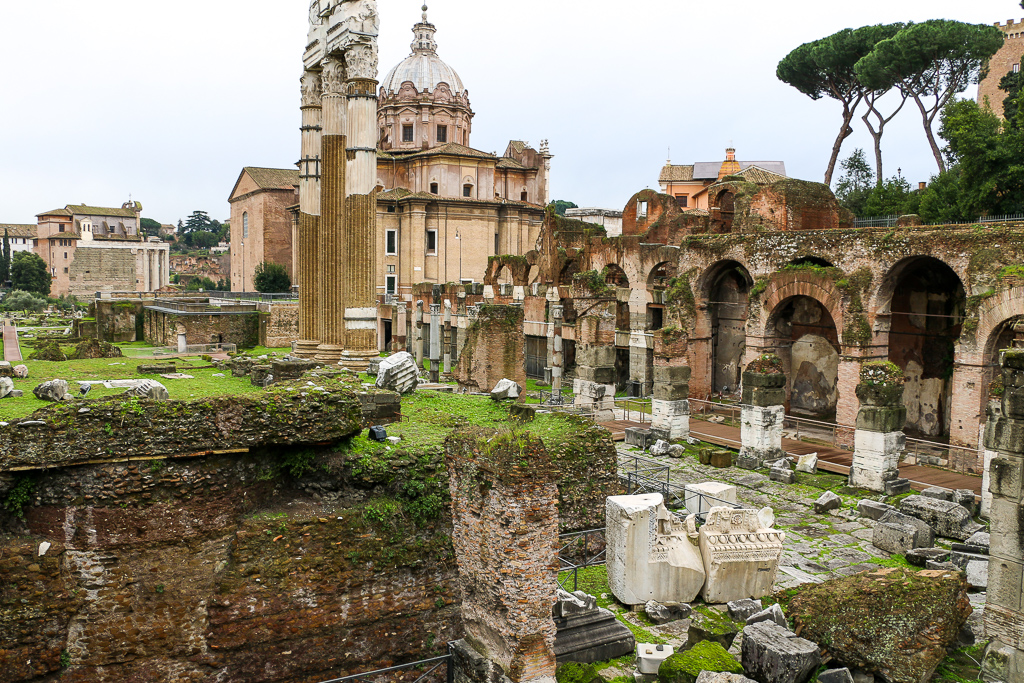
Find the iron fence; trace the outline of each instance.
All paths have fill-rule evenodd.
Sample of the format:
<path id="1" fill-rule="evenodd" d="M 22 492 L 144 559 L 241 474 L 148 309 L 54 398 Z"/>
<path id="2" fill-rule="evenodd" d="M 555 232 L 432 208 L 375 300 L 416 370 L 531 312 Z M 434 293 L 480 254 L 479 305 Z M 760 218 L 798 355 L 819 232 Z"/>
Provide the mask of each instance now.
<path id="1" fill-rule="evenodd" d="M 449 642 L 447 655 L 429 659 L 324 681 L 321 683 L 431 683 L 443 681 L 450 683 L 454 683 L 454 658 L 453 645 Z M 440 676 L 443 667 L 444 679 Z M 411 677 L 419 672 L 416 678 Z M 407 678 L 406 673 L 410 674 Z"/>
<path id="2" fill-rule="evenodd" d="M 971 221 L 945 222 L 924 224 L 920 226 L 904 226 L 907 227 L 932 227 L 956 225 L 974 225 L 992 223 L 1003 223 L 1024 221 L 1024 214 L 1010 214 L 1008 215 L 983 216 Z M 857 218 L 854 223 L 854 228 L 894 228 L 898 227 L 899 216 L 885 216 Z"/>
<path id="3" fill-rule="evenodd" d="M 640 398 L 617 398 L 615 401 L 616 408 L 623 411 L 623 415 L 622 419 L 633 422 L 638 422 L 642 425 L 651 421 L 652 409 L 652 400 Z M 635 421 L 634 416 L 637 418 Z"/>
<path id="4" fill-rule="evenodd" d="M 964 474 L 977 474 L 978 468 L 983 467 L 983 455 L 980 450 L 968 447 L 946 444 L 908 437 L 906 441 L 906 448 L 901 458 L 901 462 L 910 457 L 914 458 L 914 464 L 937 467 Z"/>
<path id="5" fill-rule="evenodd" d="M 559 587 L 568 592 L 574 592 L 578 590 L 578 576 L 579 570 L 594 566 L 604 565 L 606 561 L 606 550 L 605 529 L 595 529 L 560 535 L 560 545 L 558 553 L 560 568 L 557 580 Z"/>

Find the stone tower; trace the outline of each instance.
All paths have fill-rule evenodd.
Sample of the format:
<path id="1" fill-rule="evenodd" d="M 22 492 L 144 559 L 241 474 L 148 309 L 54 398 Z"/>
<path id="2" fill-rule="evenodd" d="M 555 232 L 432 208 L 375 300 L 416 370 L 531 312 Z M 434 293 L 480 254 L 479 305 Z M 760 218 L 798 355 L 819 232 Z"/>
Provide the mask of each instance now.
<path id="1" fill-rule="evenodd" d="M 300 168 L 299 279 L 301 283 L 298 355 L 357 369 L 365 368 L 369 358 L 377 356 L 375 271 L 376 181 L 377 37 L 380 29 L 376 0 L 312 0 L 309 11 L 310 27 L 301 81 L 302 141 Z"/>
<path id="2" fill-rule="evenodd" d="M 1008 93 L 999 89 L 1000 80 L 1009 73 L 1020 68 L 1021 61 L 1024 56 L 1024 19 L 1016 23 L 1011 18 L 1004 26 L 996 22 L 995 26 L 1001 29 L 1005 35 L 1005 42 L 1003 47 L 989 60 L 987 77 L 979 84 L 978 104 L 982 106 L 987 106 L 1002 118 L 1003 114 L 1003 102 Z"/>

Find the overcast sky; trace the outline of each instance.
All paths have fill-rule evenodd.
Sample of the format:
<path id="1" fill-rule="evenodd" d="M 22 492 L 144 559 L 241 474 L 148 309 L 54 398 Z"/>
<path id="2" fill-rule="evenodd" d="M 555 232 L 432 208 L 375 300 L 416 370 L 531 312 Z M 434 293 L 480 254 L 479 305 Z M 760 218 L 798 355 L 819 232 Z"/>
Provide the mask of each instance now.
<path id="1" fill-rule="evenodd" d="M 946 18 L 976 23 L 993 23 L 1023 16 L 1018 0 L 861 0 L 849 3 L 815 0 L 696 2 L 692 0 L 518 0 L 429 0 L 441 56 L 463 77 L 475 112 L 472 147 L 501 154 L 510 139 L 549 140 L 554 155 L 552 195 L 584 205 L 619 209 L 634 192 L 656 184 L 670 147 L 673 163 L 720 160 L 731 142 L 742 160 L 783 160 L 792 177 L 821 180 L 839 123 L 839 105 L 829 100 L 813 102 L 775 78 L 776 63 L 796 46 L 842 29 L 871 23 Z M 299 78 L 307 28 L 308 0 L 89 0 L 0 0 L 0 223 L 34 223 L 36 214 L 74 202 L 117 207 L 131 196 L 144 204 L 144 215 L 167 223 L 200 209 L 223 221 L 229 214 L 227 198 L 243 166 L 291 167 L 299 156 Z M 927 180 L 936 170 L 916 110 L 909 105 L 885 134 L 886 175 L 900 169 L 910 181 Z M 421 0 L 381 0 L 380 77 L 407 55 Z M 842 155 L 871 142 L 858 119 L 856 136 L 847 141 Z"/>

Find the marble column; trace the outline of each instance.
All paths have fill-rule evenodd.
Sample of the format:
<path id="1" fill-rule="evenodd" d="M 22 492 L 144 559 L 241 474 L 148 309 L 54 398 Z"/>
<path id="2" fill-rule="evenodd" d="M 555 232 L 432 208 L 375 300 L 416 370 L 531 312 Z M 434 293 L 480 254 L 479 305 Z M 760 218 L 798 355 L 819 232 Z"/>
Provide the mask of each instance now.
<path id="1" fill-rule="evenodd" d="M 379 356 L 377 344 L 377 246 L 376 242 L 377 80 L 377 47 L 375 41 L 368 44 L 356 44 L 348 47 L 345 53 L 348 81 L 346 85 L 347 99 L 347 156 L 349 160 L 346 169 L 346 222 L 342 244 L 344 320 L 345 334 L 343 365 L 359 372 L 367 367 L 370 359 Z"/>
<path id="2" fill-rule="evenodd" d="M 345 65 L 338 57 L 329 57 L 323 61 L 322 84 L 322 115 L 323 125 L 321 145 L 321 209 L 320 228 L 317 234 L 317 247 L 320 257 L 317 267 L 316 290 L 317 302 L 315 308 L 318 312 L 316 339 L 320 342 L 315 360 L 331 364 L 338 364 L 342 359 L 345 342 L 343 280 L 345 276 L 344 247 L 346 208 L 347 142 L 347 107 Z"/>
<path id="3" fill-rule="evenodd" d="M 451 371 L 452 353 L 452 305 L 450 300 L 446 299 L 443 303 L 444 308 L 443 319 L 443 329 L 441 342 L 443 351 L 443 362 L 442 371 L 444 375 L 450 375 Z"/>
<path id="4" fill-rule="evenodd" d="M 418 369 L 422 371 L 423 365 L 423 332 L 424 302 L 420 300 L 415 303 L 415 309 L 413 315 L 413 323 L 412 338 L 413 354 L 415 357 Z"/>
<path id="5" fill-rule="evenodd" d="M 295 347 L 295 356 L 310 359 L 316 358 L 323 313 L 319 305 L 318 289 L 319 285 L 318 277 L 321 253 L 318 249 L 318 237 L 321 209 L 321 190 L 322 85 L 320 72 L 306 71 L 300 80 L 302 101 L 301 153 L 299 185 L 299 202 L 300 206 L 298 238 L 294 247 L 298 254 L 299 309 L 298 338 Z"/>
<path id="6" fill-rule="evenodd" d="M 147 292 L 152 291 L 151 287 L 150 276 L 151 271 L 150 264 L 150 252 L 144 248 L 141 251 L 142 270 L 143 280 L 143 291 Z"/>
<path id="7" fill-rule="evenodd" d="M 432 304 L 430 306 L 430 365 L 429 376 L 430 382 L 435 383 L 439 382 L 439 366 L 441 345 L 440 314 L 441 304 Z"/>
<path id="8" fill-rule="evenodd" d="M 562 398 L 563 366 L 564 362 L 562 328 L 564 308 L 561 304 L 551 305 L 551 313 L 553 332 L 551 362 L 551 396 L 550 403 L 554 405 L 560 405 L 564 402 Z"/>

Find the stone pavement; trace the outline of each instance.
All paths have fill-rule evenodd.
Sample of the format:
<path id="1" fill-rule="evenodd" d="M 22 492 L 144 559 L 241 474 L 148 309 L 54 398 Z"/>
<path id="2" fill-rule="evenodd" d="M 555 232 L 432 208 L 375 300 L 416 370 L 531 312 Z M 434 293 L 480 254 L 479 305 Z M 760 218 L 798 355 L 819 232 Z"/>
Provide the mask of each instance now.
<path id="1" fill-rule="evenodd" d="M 3 320 L 0 324 L 0 329 L 2 329 L 4 350 L 4 360 L 12 362 L 19 362 L 23 360 L 16 333 L 16 329 L 9 320 Z"/>

